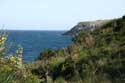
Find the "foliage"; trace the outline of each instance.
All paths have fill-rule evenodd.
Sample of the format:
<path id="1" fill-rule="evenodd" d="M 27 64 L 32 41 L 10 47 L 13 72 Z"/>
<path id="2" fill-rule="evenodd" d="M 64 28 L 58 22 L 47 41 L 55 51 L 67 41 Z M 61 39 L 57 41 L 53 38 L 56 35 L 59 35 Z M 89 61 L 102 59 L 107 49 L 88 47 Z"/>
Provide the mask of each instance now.
<path id="1" fill-rule="evenodd" d="M 51 83 L 54 82 L 59 83 L 63 82 L 64 83 L 66 82 L 71 83 L 124 83 L 125 81 L 125 71 L 124 73 L 125 67 L 125 56 L 124 58 L 125 45 L 124 40 L 125 42 L 125 20 L 123 15 L 123 18 L 116 19 L 111 21 L 103 26 L 102 27 L 101 29 L 97 29 L 93 31 L 87 32 L 81 32 L 72 38 L 74 43 L 65 48 L 58 50 L 53 51 L 51 50 L 42 51 L 38 59 L 42 63 L 35 69 L 34 73 L 38 72 L 39 70 L 39 74 L 37 73 L 37 75 L 42 76 L 41 78 L 51 77 L 53 81 Z M 44 73 L 44 77 L 42 71 L 47 72 L 47 74 Z M 49 83 L 47 80 L 44 82 Z M 44 63 L 48 62 L 47 63 L 47 64 Z M 43 65 L 45 66 L 40 66 Z"/>
<path id="2" fill-rule="evenodd" d="M 6 40 L 7 35 L 5 33 L 1 33 L 0 36 L 0 83 L 38 83 L 40 82 L 38 78 L 36 78 L 38 77 L 34 75 L 29 71 L 30 72 L 25 72 L 27 71 L 25 67 L 22 62 L 22 52 L 23 54 L 21 47 L 20 47 L 16 50 L 16 54 L 15 56 L 12 54 L 8 54 L 7 58 L 3 58 L 3 55 L 5 47 L 4 44 Z"/>

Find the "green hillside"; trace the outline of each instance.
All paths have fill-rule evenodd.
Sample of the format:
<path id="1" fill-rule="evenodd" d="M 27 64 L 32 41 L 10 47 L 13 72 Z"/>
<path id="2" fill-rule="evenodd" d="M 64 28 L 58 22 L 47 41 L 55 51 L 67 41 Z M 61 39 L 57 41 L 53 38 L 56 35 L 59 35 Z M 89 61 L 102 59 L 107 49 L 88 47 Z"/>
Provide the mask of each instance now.
<path id="1" fill-rule="evenodd" d="M 61 49 L 54 51 L 49 50 L 47 51 L 41 52 L 40 56 L 38 58 L 41 62 L 41 66 L 40 66 L 33 72 L 37 75 L 45 77 L 45 78 L 47 82 L 47 77 L 51 78 L 54 82 L 59 83 L 84 83 L 124 83 L 125 81 L 125 71 L 124 73 L 125 67 L 125 58 L 124 54 L 125 50 L 125 20 L 124 18 L 121 18 L 111 21 L 105 25 L 101 28 L 96 30 L 92 32 L 82 32 L 77 35 L 73 38 L 74 43 L 67 47 L 68 48 Z M 35 72 L 35 71 L 39 71 L 40 72 Z M 42 71 L 42 75 L 41 73 Z"/>

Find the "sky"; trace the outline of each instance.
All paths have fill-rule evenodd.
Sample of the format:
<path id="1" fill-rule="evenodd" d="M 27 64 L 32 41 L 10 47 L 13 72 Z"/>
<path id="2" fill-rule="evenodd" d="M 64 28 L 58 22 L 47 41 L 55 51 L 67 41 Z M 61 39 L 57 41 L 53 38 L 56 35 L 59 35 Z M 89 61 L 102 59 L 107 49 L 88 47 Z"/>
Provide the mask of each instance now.
<path id="1" fill-rule="evenodd" d="M 0 27 L 1 29 L 4 23 L 4 29 L 21 30 L 68 30 L 70 29 L 79 22 L 84 21 L 90 21 L 95 20 L 108 19 L 117 18 L 123 16 L 125 13 L 125 0 L 0 0 Z"/>

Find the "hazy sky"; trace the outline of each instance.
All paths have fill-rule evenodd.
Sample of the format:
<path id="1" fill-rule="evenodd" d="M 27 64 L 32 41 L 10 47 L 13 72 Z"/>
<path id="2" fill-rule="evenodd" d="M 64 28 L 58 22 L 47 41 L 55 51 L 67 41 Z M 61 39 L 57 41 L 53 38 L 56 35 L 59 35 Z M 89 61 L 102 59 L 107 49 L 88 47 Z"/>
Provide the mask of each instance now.
<path id="1" fill-rule="evenodd" d="M 5 24 L 5 29 L 30 29 L 35 30 L 33 29 L 42 30 L 66 30 L 71 28 L 77 23 L 81 21 L 96 20 L 101 19 L 112 18 L 116 18 L 122 16 L 124 13 L 125 15 L 125 0 L 0 0 L 0 27 L 2 27 L 2 24 Z"/>

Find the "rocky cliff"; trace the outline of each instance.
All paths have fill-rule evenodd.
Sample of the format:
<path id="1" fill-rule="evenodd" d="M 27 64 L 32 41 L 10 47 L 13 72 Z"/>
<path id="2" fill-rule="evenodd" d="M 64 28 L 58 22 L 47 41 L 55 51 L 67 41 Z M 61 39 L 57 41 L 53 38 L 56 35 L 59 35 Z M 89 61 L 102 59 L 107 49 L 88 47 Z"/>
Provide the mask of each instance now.
<path id="1" fill-rule="evenodd" d="M 107 23 L 111 21 L 112 20 L 98 20 L 94 21 L 82 22 L 79 23 L 75 26 L 69 31 L 65 32 L 64 35 L 73 35 L 78 33 L 82 31 L 92 31 L 96 29 L 101 27 Z"/>

